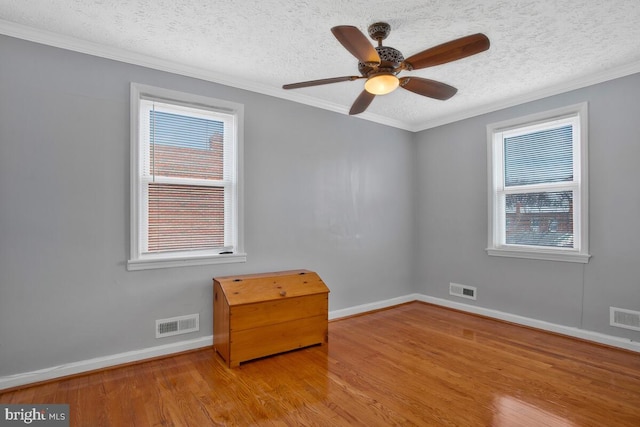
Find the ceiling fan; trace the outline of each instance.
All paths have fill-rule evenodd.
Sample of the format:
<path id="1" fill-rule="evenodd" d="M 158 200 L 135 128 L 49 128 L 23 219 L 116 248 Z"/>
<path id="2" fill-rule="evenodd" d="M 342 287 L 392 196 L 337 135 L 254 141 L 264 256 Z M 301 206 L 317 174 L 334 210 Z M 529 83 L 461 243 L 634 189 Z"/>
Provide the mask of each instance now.
<path id="1" fill-rule="evenodd" d="M 400 78 L 396 76 L 403 70 L 412 71 L 455 61 L 487 50 L 490 45 L 489 39 L 483 34 L 479 33 L 456 39 L 420 52 L 405 59 L 400 51 L 382 44 L 382 40 L 386 39 L 390 32 L 390 25 L 380 21 L 369 26 L 368 31 L 370 37 L 378 42 L 378 46 L 374 48 L 361 31 L 353 26 L 336 26 L 331 29 L 334 36 L 351 54 L 359 60 L 358 67 L 361 76 L 344 76 L 282 85 L 284 89 L 293 89 L 360 79 L 367 79 L 363 90 L 350 109 L 349 114 L 354 115 L 364 112 L 376 96 L 387 94 L 400 87 L 420 95 L 441 100 L 450 99 L 458 90 L 444 83 L 419 77 L 408 76 Z"/>

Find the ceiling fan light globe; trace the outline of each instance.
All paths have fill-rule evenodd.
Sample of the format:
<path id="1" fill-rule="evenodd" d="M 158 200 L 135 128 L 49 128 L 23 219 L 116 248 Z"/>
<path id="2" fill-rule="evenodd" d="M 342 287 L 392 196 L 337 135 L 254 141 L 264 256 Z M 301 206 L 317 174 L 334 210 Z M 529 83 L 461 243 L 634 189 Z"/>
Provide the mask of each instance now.
<path id="1" fill-rule="evenodd" d="M 377 95 L 384 95 L 389 93 L 395 90 L 399 85 L 399 79 L 395 75 L 391 74 L 378 74 L 367 79 L 364 86 L 366 91 L 372 94 Z"/>

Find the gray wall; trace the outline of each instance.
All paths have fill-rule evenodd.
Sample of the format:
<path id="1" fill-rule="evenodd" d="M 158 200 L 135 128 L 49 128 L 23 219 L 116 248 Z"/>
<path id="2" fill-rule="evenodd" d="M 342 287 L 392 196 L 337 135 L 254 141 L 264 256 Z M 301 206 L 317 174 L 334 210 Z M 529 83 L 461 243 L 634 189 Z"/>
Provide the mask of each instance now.
<path id="1" fill-rule="evenodd" d="M 300 268 L 316 270 L 330 287 L 330 311 L 418 292 L 447 300 L 449 281 L 478 287 L 478 300 L 462 302 L 564 325 L 640 340 L 640 333 L 608 326 L 609 305 L 640 310 L 640 259 L 639 255 L 640 169 L 640 74 L 414 134 L 350 117 L 212 83 L 0 36 L 0 377 L 212 334 L 211 281 L 216 276 Z M 245 104 L 245 245 L 248 255 L 247 263 L 128 272 L 129 218 L 129 85 L 132 81 L 229 100 Z M 591 262 L 580 264 L 490 257 L 485 253 L 487 218 L 486 124 L 588 100 L 589 104 Z M 202 317 L 200 333 L 155 340 L 154 319 L 197 313 Z"/>
<path id="2" fill-rule="evenodd" d="M 640 341 L 640 332 L 609 326 L 609 306 L 640 310 L 640 184 L 640 73 L 545 99 L 421 132 L 417 136 L 418 182 L 418 223 L 419 261 L 416 265 L 416 277 L 421 293 L 455 301 L 448 293 L 448 284 L 452 282 L 478 287 L 477 301 L 466 300 L 462 302 L 558 324 Z M 486 124 L 587 101 L 589 110 L 589 143 L 590 263 L 584 264 L 492 257 L 486 254 L 488 213 Z"/>
<path id="3" fill-rule="evenodd" d="M 317 271 L 330 288 L 330 311 L 413 293 L 414 218 L 412 185 L 415 181 L 413 136 L 407 132 L 278 99 L 198 80 L 0 36 L 0 313 L 0 377 L 212 334 L 212 277 L 226 275 L 303 268 Z M 127 272 L 129 237 L 129 85 L 132 81 L 229 100 L 245 104 L 245 247 L 249 257 L 247 263 Z M 200 312 L 200 333 L 155 340 L 155 319 Z"/>

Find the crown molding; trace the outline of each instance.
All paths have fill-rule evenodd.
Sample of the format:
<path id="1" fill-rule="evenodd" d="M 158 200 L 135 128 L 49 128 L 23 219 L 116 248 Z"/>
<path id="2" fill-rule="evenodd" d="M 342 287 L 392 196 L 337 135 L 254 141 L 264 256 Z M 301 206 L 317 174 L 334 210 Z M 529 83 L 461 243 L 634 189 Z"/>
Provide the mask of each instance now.
<path id="1" fill-rule="evenodd" d="M 186 66 L 177 62 L 162 59 L 118 48 L 111 47 L 101 44 L 21 25 L 6 21 L 0 19 L 0 33 L 9 36 L 37 43 L 90 55 L 177 74 L 260 93 L 277 96 L 273 88 L 253 82 L 237 79 L 197 67 Z"/>
<path id="2" fill-rule="evenodd" d="M 347 115 L 348 108 L 334 103 L 314 98 L 304 94 L 285 91 L 265 85 L 216 73 L 200 68 L 188 66 L 175 62 L 133 52 L 30 27 L 0 19 L 0 34 L 50 46 L 108 59 L 181 75 L 283 99 Z M 567 92 L 640 72 L 640 61 L 614 68 L 532 92 L 501 101 L 466 110 L 419 124 L 412 124 L 366 112 L 353 117 L 409 131 L 414 133 L 533 101 Z"/>
<path id="3" fill-rule="evenodd" d="M 283 99 L 343 114 L 348 115 L 348 108 L 334 103 L 318 99 L 299 93 L 289 92 L 269 86 L 216 73 L 200 68 L 189 66 L 175 62 L 137 53 L 51 32 L 29 27 L 4 20 L 0 20 L 0 34 L 54 47 L 108 59 L 181 75 Z M 403 122 L 371 113 L 364 113 L 357 116 L 359 118 L 410 131 L 410 126 Z"/>
<path id="4" fill-rule="evenodd" d="M 464 111 L 424 123 L 420 126 L 411 127 L 409 130 L 413 132 L 417 132 L 444 125 L 515 106 L 557 95 L 634 74 L 640 73 L 640 60 L 633 63 L 606 70 L 579 78 L 564 82 L 532 92 L 516 96 L 511 98 Z"/>

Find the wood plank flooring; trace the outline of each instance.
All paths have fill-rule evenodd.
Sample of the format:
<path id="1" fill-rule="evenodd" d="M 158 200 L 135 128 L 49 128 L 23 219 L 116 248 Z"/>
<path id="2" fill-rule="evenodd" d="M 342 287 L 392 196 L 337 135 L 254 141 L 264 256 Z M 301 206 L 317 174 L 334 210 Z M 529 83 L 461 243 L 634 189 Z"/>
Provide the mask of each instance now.
<path id="1" fill-rule="evenodd" d="M 318 346 L 246 363 L 235 369 L 228 369 L 212 348 L 57 381 L 0 394 L 0 403 L 70 403 L 71 426 L 345 426 L 489 426 L 498 427 L 531 426 L 593 427 L 640 426 L 640 354 L 611 348 L 417 302 L 329 323 L 329 345 Z"/>

